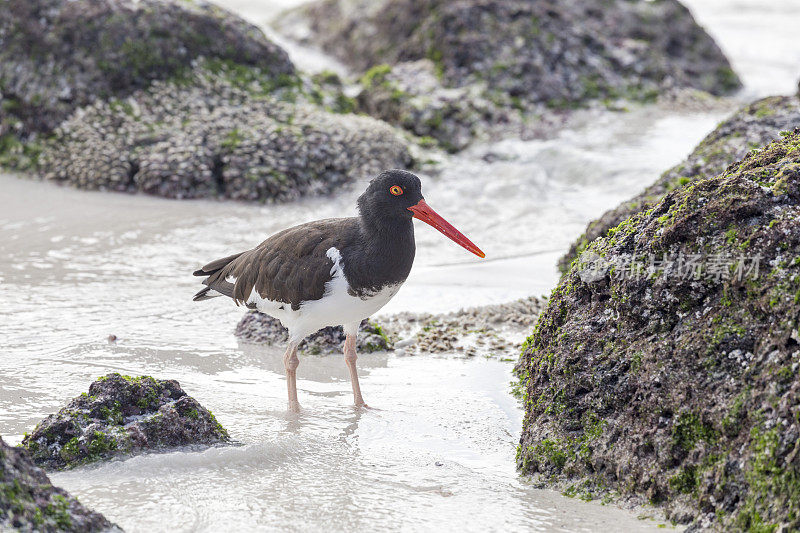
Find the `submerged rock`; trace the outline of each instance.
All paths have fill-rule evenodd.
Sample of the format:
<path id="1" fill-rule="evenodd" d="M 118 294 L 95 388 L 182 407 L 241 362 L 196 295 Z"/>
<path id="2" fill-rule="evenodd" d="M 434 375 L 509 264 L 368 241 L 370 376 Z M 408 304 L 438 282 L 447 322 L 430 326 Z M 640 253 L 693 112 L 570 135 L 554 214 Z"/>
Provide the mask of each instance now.
<path id="1" fill-rule="evenodd" d="M 0 437 L 0 530 L 6 531 L 41 532 L 79 532 L 122 531 L 103 516 L 85 507 L 76 499 L 63 490 L 53 486 L 45 472 L 33 464 L 25 451 L 7 445 Z"/>
<path id="2" fill-rule="evenodd" d="M 515 356 L 519 351 L 520 343 L 534 323 L 543 307 L 543 301 L 535 296 L 509 302 L 463 309 L 454 312 L 434 314 L 405 312 L 382 318 L 385 329 L 393 336 L 404 339 L 399 343 L 406 353 L 456 353 L 468 356 L 481 355 L 500 358 Z"/>
<path id="3" fill-rule="evenodd" d="M 517 353 L 522 332 L 532 326 L 543 305 L 540 299 L 531 297 L 507 303 L 471 308 L 450 313 L 436 314 L 406 312 L 363 321 L 359 333 L 357 351 L 368 352 L 401 349 L 403 353 L 438 353 L 453 352 L 471 356 L 479 354 L 503 357 Z M 236 328 L 235 335 L 245 342 L 282 345 L 289 339 L 286 330 L 279 321 L 259 312 L 249 312 L 242 318 Z M 304 340 L 299 349 L 309 353 L 341 353 L 345 337 L 341 326 L 326 328 Z"/>
<path id="4" fill-rule="evenodd" d="M 775 96 L 762 99 L 746 106 L 724 121 L 699 144 L 685 161 L 665 172 L 657 181 L 635 197 L 621 204 L 590 223 L 585 232 L 571 247 L 568 253 L 559 260 L 559 268 L 563 271 L 567 270 L 571 262 L 585 249 L 588 244 L 631 216 L 654 206 L 670 191 L 692 182 L 719 174 L 729 165 L 741 159 L 750 151 L 779 138 L 782 131 L 791 130 L 800 125 L 800 98 L 796 96 Z"/>
<path id="5" fill-rule="evenodd" d="M 266 38 L 256 27 L 229 12 L 210 3 L 169 0 L 12 0 L 3 3 L 0 15 L 0 122 L 14 133 L 49 132 L 76 109 L 98 99 L 126 95 L 137 89 L 147 87 L 153 80 L 164 79 L 189 66 L 192 60 L 201 56 L 259 67 L 275 78 L 294 76 L 295 69 L 285 52 Z"/>
<path id="6" fill-rule="evenodd" d="M 116 456 L 136 454 L 142 451 L 189 445 L 210 445 L 228 441 L 228 434 L 211 413 L 183 391 L 176 380 L 158 380 L 148 376 L 132 377 L 113 373 L 100 378 L 91 384 L 88 392 L 73 399 L 55 415 L 51 415 L 38 424 L 32 433 L 23 439 L 22 444 L 37 465 L 50 469 L 62 469 Z"/>
<path id="7" fill-rule="evenodd" d="M 303 194 L 327 193 L 350 181 L 376 174 L 385 168 L 408 167 L 412 162 L 406 143 L 388 126 L 368 117 L 330 113 L 300 99 L 302 89 L 297 86 L 276 87 L 270 78 L 257 69 L 224 63 L 201 61 L 180 80 L 154 82 L 150 88 L 137 92 L 123 100 L 100 101 L 79 110 L 57 128 L 38 159 L 38 170 L 43 178 L 83 188 L 145 193 L 174 198 L 220 197 L 254 201 L 294 199 Z"/>
<path id="8" fill-rule="evenodd" d="M 558 486 L 570 494 L 625 499 L 664 507 L 672 521 L 739 530 L 798 530 L 800 520 L 800 288 L 800 129 L 752 153 L 717 176 L 694 182 L 666 194 L 655 206 L 630 218 L 592 243 L 559 282 L 529 339 L 516 368 L 525 389 L 525 416 L 517 459 L 519 468 L 542 484 Z"/>
<path id="9" fill-rule="evenodd" d="M 250 311 L 244 315 L 236 327 L 234 335 L 244 342 L 257 344 L 280 345 L 284 346 L 288 341 L 288 333 L 279 320 L 258 311 Z M 341 326 L 325 328 L 305 338 L 299 345 L 299 351 L 314 354 L 322 354 L 341 353 L 346 336 Z M 392 342 L 380 326 L 368 320 L 364 320 L 360 325 L 356 348 L 358 352 L 366 353 L 392 349 Z"/>
<path id="10" fill-rule="evenodd" d="M 385 84 L 365 84 L 360 101 L 364 109 L 422 135 L 434 136 L 452 150 L 462 147 L 464 134 L 472 135 L 509 120 L 519 125 L 534 116 L 534 121 L 548 109 L 572 109 L 593 101 L 635 100 L 650 101 L 666 91 L 689 87 L 718 95 L 727 94 L 742 85 L 713 39 L 695 22 L 690 12 L 676 0 L 630 2 L 626 0 L 575 0 L 554 2 L 515 0 L 467 0 L 456 2 L 441 0 L 321 0 L 285 14 L 275 26 L 292 38 L 318 45 L 361 73 L 383 64 L 399 72 Z M 417 68 L 416 62 L 428 60 L 433 65 L 433 80 L 428 68 Z"/>

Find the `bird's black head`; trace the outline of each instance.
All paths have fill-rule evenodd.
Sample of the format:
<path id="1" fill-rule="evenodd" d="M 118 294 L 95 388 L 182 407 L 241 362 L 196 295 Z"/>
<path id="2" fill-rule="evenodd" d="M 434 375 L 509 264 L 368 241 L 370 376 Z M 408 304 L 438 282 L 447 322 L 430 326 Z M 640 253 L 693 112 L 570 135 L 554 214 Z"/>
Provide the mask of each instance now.
<path id="1" fill-rule="evenodd" d="M 410 219 L 416 218 L 430 225 L 466 249 L 480 257 L 485 257 L 484 253 L 454 227 L 427 205 L 421 193 L 421 183 L 418 177 L 407 171 L 394 169 L 383 172 L 371 181 L 367 189 L 358 199 L 358 205 L 361 217 L 369 231 L 373 231 L 383 237 L 390 232 L 397 233 L 405 226 L 413 242 L 413 227 Z"/>
<path id="2" fill-rule="evenodd" d="M 410 220 L 414 214 L 408 208 L 417 205 L 423 197 L 421 191 L 421 181 L 417 176 L 404 170 L 392 169 L 383 172 L 371 181 L 366 190 L 358 199 L 358 207 L 362 218 L 374 224 L 380 221 L 400 220 Z"/>

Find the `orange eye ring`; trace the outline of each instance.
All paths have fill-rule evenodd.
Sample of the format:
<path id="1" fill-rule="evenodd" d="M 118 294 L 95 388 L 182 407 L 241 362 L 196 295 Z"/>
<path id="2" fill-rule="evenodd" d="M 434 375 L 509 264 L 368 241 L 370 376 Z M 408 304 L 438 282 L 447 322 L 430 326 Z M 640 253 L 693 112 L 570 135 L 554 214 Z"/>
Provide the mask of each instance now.
<path id="1" fill-rule="evenodd" d="M 402 195 L 404 191 L 401 187 L 397 185 L 392 185 L 389 190 L 391 194 L 397 196 Z"/>

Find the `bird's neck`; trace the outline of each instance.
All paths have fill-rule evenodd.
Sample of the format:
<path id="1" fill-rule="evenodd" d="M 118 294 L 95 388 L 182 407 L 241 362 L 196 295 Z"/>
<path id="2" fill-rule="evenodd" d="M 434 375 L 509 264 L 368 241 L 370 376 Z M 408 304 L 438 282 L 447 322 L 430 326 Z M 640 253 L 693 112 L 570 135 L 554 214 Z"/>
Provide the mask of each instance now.
<path id="1" fill-rule="evenodd" d="M 373 260 L 382 260 L 394 262 L 405 262 L 404 259 L 412 263 L 415 251 L 414 230 L 412 219 L 380 219 L 366 220 L 362 218 L 361 223 L 361 230 L 363 238 Z"/>
<path id="2" fill-rule="evenodd" d="M 349 253 L 350 257 L 344 257 L 345 273 L 353 288 L 379 289 L 384 286 L 403 282 L 407 278 L 414 260 L 415 252 L 414 227 L 411 219 L 385 221 L 365 220 L 361 218 L 359 245 Z"/>
<path id="3" fill-rule="evenodd" d="M 393 235 L 398 237 L 409 236 L 413 239 L 413 225 L 412 218 L 402 218 L 373 216 L 369 217 L 361 215 L 360 217 L 360 225 L 362 233 L 368 238 L 375 239 L 384 240 Z"/>

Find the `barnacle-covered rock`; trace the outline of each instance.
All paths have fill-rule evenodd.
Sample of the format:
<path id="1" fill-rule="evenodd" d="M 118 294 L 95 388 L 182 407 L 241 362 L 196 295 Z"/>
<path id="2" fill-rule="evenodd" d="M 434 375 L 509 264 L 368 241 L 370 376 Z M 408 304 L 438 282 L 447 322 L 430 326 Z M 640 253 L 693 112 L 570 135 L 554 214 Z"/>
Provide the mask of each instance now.
<path id="1" fill-rule="evenodd" d="M 715 525 L 726 530 L 793 531 L 800 528 L 800 190 L 800 129 L 737 161 L 715 177 L 695 181 L 670 192 L 650 208 L 631 217 L 591 243 L 558 284 L 526 344 L 516 369 L 523 383 L 525 416 L 517 459 L 519 468 L 542 484 L 593 497 L 621 498 L 665 507 L 669 519 L 702 527 Z"/>
<path id="2" fill-rule="evenodd" d="M 493 304 L 462 309 L 456 311 L 436 314 L 404 312 L 381 318 L 384 328 L 393 336 L 403 339 L 400 343 L 404 352 L 410 354 L 435 353 L 457 353 L 468 357 L 479 355 L 507 359 L 518 355 L 520 344 L 540 313 L 544 303 L 540 298 L 532 296 L 500 304 Z"/>
<path id="3" fill-rule="evenodd" d="M 424 144 L 437 144 L 448 151 L 456 152 L 466 147 L 476 138 L 487 135 L 490 131 L 503 128 L 508 131 L 521 132 L 523 127 L 520 115 L 496 100 L 487 99 L 484 83 L 460 87 L 445 87 L 437 76 L 434 63 L 427 59 L 393 65 L 382 64 L 373 67 L 359 79 L 361 89 L 356 98 L 359 110 L 407 130 L 420 137 Z"/>
<path id="4" fill-rule="evenodd" d="M 49 416 L 37 425 L 33 432 L 24 438 L 22 444 L 37 465 L 50 469 L 63 469 L 107 458 L 185 445 L 210 445 L 228 441 L 228 434 L 211 413 L 183 391 L 176 380 L 158 380 L 148 376 L 133 377 L 112 373 L 90 384 L 89 392 L 76 397 L 57 413 Z"/>
<path id="5" fill-rule="evenodd" d="M 637 196 L 621 204 L 590 223 L 584 234 L 579 237 L 565 256 L 560 259 L 559 266 L 562 271 L 566 271 L 571 261 L 578 257 L 588 244 L 630 216 L 654 206 L 670 191 L 692 182 L 719 174 L 729 165 L 742 158 L 752 149 L 759 148 L 780 137 L 780 132 L 800 127 L 800 98 L 796 96 L 776 96 L 765 98 L 749 104 L 724 121 L 696 147 L 686 160 L 665 172 L 659 179 Z"/>
<path id="6" fill-rule="evenodd" d="M 192 70 L 177 79 L 154 82 L 148 89 L 135 92 L 127 98 L 98 101 L 77 111 L 56 129 L 51 139 L 43 145 L 36 169 L 46 179 L 83 188 L 133 192 L 138 191 L 171 198 L 219 197 L 253 201 L 294 199 L 300 195 L 330 192 L 346 182 L 378 173 L 385 168 L 404 167 L 412 163 L 406 144 L 389 126 L 371 118 L 324 111 L 306 99 L 302 87 L 295 84 L 277 86 L 270 75 L 258 69 L 219 61 L 199 61 Z"/>
<path id="7" fill-rule="evenodd" d="M 534 323 L 543 305 L 542 300 L 534 296 L 510 302 L 464 309 L 454 312 L 434 314 L 404 312 L 363 321 L 359 331 L 357 351 L 368 352 L 400 349 L 404 354 L 419 353 L 455 353 L 470 356 L 480 354 L 502 358 L 510 357 L 518 352 L 520 342 L 526 332 Z M 264 344 L 282 344 L 288 341 L 288 334 L 280 321 L 259 312 L 248 312 L 240 321 L 234 334 L 244 342 Z M 341 353 L 345 337 L 341 326 L 325 328 L 305 339 L 300 345 L 300 350 L 309 353 Z"/>

